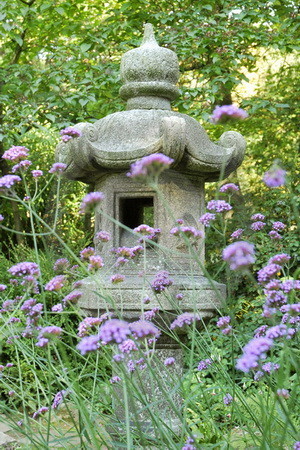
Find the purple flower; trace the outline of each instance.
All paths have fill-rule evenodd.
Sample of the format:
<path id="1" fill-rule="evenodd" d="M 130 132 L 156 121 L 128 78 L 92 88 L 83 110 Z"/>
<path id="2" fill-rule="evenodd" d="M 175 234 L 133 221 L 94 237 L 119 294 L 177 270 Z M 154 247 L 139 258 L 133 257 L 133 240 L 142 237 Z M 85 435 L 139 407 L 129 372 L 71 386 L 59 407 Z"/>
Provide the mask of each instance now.
<path id="1" fill-rule="evenodd" d="M 265 217 L 263 214 L 259 213 L 252 215 L 251 218 L 252 221 L 262 221 L 266 218 Z"/>
<path id="2" fill-rule="evenodd" d="M 121 274 L 118 273 L 113 275 L 110 278 L 110 280 L 112 284 L 116 284 L 124 281 L 125 280 L 125 276 Z"/>
<path id="3" fill-rule="evenodd" d="M 166 366 L 171 366 L 175 364 L 175 358 L 173 357 L 169 357 L 165 359 L 164 364 Z"/>
<path id="4" fill-rule="evenodd" d="M 88 270 L 91 271 L 97 270 L 103 267 L 104 263 L 102 257 L 98 255 L 93 255 L 89 257 L 89 259 Z"/>
<path id="5" fill-rule="evenodd" d="M 151 286 L 154 292 L 159 293 L 160 293 L 166 290 L 167 287 L 172 285 L 173 284 L 173 280 L 169 278 L 169 272 L 165 271 L 161 271 L 157 273 L 154 280 L 152 281 Z"/>
<path id="6" fill-rule="evenodd" d="M 66 284 L 67 280 L 65 276 L 63 275 L 57 275 L 48 282 L 45 286 L 45 290 L 48 291 L 57 291 L 61 289 Z"/>
<path id="7" fill-rule="evenodd" d="M 277 231 L 273 230 L 271 230 L 268 234 L 271 238 L 272 239 L 277 240 L 282 239 L 282 237 Z"/>
<path id="8" fill-rule="evenodd" d="M 248 113 L 244 110 L 236 106 L 236 105 L 231 104 L 229 105 L 217 106 L 214 110 L 211 117 L 211 121 L 214 123 L 224 123 L 233 119 L 236 120 L 240 120 L 244 119 L 248 117 Z"/>
<path id="9" fill-rule="evenodd" d="M 261 221 L 255 221 L 257 222 L 253 222 L 250 227 L 251 229 L 251 230 L 255 231 L 259 231 L 264 228 L 264 226 L 267 224 Z"/>
<path id="10" fill-rule="evenodd" d="M 97 326 L 101 324 L 104 320 L 101 315 L 101 317 L 87 317 L 79 324 L 78 331 L 78 336 L 80 337 L 84 337 L 89 334 L 90 331 Z"/>
<path id="11" fill-rule="evenodd" d="M 55 305 L 51 308 L 52 313 L 53 312 L 55 312 L 59 313 L 63 311 L 63 309 L 64 309 L 62 304 L 60 303 Z"/>
<path id="12" fill-rule="evenodd" d="M 286 263 L 291 259 L 290 255 L 289 255 L 285 253 L 281 253 L 283 254 L 278 254 L 271 257 L 268 263 L 269 264 L 275 264 L 282 265 Z"/>
<path id="13" fill-rule="evenodd" d="M 142 181 L 147 179 L 149 177 L 153 178 L 159 176 L 161 172 L 169 168 L 174 161 L 174 160 L 165 155 L 160 153 L 155 153 L 157 154 L 152 154 L 141 159 L 132 164 L 130 170 L 126 175 L 131 178 L 135 178 Z"/>
<path id="14" fill-rule="evenodd" d="M 229 316 L 226 316 L 219 318 L 216 324 L 217 327 L 221 329 L 226 328 L 229 324 L 231 322 L 231 318 Z"/>
<path id="15" fill-rule="evenodd" d="M 200 371 L 207 369 L 213 362 L 210 358 L 206 358 L 208 359 L 202 360 L 200 361 L 198 365 L 197 370 Z"/>
<path id="16" fill-rule="evenodd" d="M 280 397 L 282 397 L 286 399 L 290 397 L 289 390 L 285 389 L 277 389 L 277 395 Z M 300 444 L 299 447 L 300 449 Z"/>
<path id="17" fill-rule="evenodd" d="M 283 222 L 279 221 L 275 221 L 277 222 L 273 222 L 272 226 L 273 230 L 277 231 L 281 231 L 286 228 L 286 226 Z"/>
<path id="18" fill-rule="evenodd" d="M 70 266 L 70 262 L 65 258 L 60 258 L 55 261 L 53 268 L 54 271 L 58 273 L 62 273 L 67 270 Z"/>
<path id="19" fill-rule="evenodd" d="M 150 240 L 157 241 L 158 236 L 161 232 L 162 231 L 158 228 L 154 228 L 149 226 L 145 224 L 142 224 L 137 227 L 133 229 L 133 233 L 134 232 L 141 234 L 142 236 L 139 240 L 140 244 L 141 243 L 146 239 Z"/>
<path id="20" fill-rule="evenodd" d="M 93 335 L 89 336 L 83 337 L 83 339 L 78 343 L 77 348 L 83 356 L 84 355 L 89 352 L 96 351 L 100 346 L 100 342 L 99 335 Z"/>
<path id="21" fill-rule="evenodd" d="M 300 441 L 299 441 L 295 442 L 295 443 L 293 447 L 294 450 L 300 450 Z"/>
<path id="22" fill-rule="evenodd" d="M 108 242 L 111 238 L 110 234 L 108 232 L 101 230 L 103 231 L 101 231 L 97 233 L 96 232 L 95 238 L 102 242 Z"/>
<path id="23" fill-rule="evenodd" d="M 211 221 L 215 220 L 216 216 L 215 214 L 211 213 L 205 213 L 199 218 L 199 222 L 203 224 L 205 227 L 209 227 Z"/>
<path id="24" fill-rule="evenodd" d="M 81 291 L 75 290 L 73 291 L 63 298 L 62 303 L 66 304 L 69 303 L 75 304 L 77 303 L 79 299 L 83 294 Z"/>
<path id="25" fill-rule="evenodd" d="M 37 178 L 43 176 L 43 171 L 41 170 L 32 170 L 31 173 L 34 178 Z"/>
<path id="26" fill-rule="evenodd" d="M 60 135 L 62 136 L 62 140 L 63 142 L 67 142 L 71 139 L 76 137 L 80 137 L 82 135 L 81 131 L 78 130 L 73 127 L 68 127 L 60 131 Z"/>
<path id="27" fill-rule="evenodd" d="M 31 164 L 32 166 L 32 162 L 28 160 L 24 160 L 22 161 L 21 161 L 17 164 L 12 167 L 11 172 L 14 173 L 21 169 L 27 170 L 27 169 Z"/>
<path id="28" fill-rule="evenodd" d="M 141 318 L 142 319 L 149 321 L 153 320 L 158 312 L 159 312 L 159 309 L 160 308 L 156 307 L 151 310 L 147 311 L 144 312 Z"/>
<path id="29" fill-rule="evenodd" d="M 226 406 L 232 403 L 233 399 L 233 398 L 228 392 L 223 398 L 223 402 Z"/>
<path id="30" fill-rule="evenodd" d="M 47 407 L 42 407 L 37 410 L 37 411 L 33 413 L 32 417 L 33 419 L 37 419 L 40 415 L 44 414 L 50 409 Z"/>
<path id="31" fill-rule="evenodd" d="M 13 146 L 8 150 L 3 153 L 2 158 L 8 160 L 16 162 L 18 162 L 22 160 L 27 158 L 28 156 L 29 149 L 23 146 Z"/>
<path id="32" fill-rule="evenodd" d="M 93 256 L 95 253 L 95 249 L 92 247 L 85 247 L 80 253 L 80 258 L 83 260 L 89 260 L 90 256 Z"/>
<path id="33" fill-rule="evenodd" d="M 101 192 L 93 192 L 89 193 L 83 198 L 80 206 L 79 213 L 82 214 L 92 211 L 96 206 L 102 202 L 104 198 L 104 194 Z"/>
<path id="34" fill-rule="evenodd" d="M 63 402 L 64 398 L 67 394 L 68 392 L 68 390 L 62 390 L 58 392 L 57 392 L 54 398 L 53 402 L 51 406 L 52 409 L 57 409 L 59 405 Z"/>
<path id="35" fill-rule="evenodd" d="M 121 381 L 121 378 L 119 376 L 115 376 L 113 377 L 109 380 L 111 384 L 113 384 L 117 383 Z"/>
<path id="36" fill-rule="evenodd" d="M 7 285 L 1 284 L 0 285 L 0 292 L 2 292 L 7 289 Z"/>
<path id="37" fill-rule="evenodd" d="M 15 175 L 6 175 L 0 178 L 0 191 L 7 189 L 9 189 L 14 186 L 14 184 L 21 181 L 21 179 L 19 176 Z"/>
<path id="38" fill-rule="evenodd" d="M 198 321 L 201 319 L 199 315 L 194 313 L 185 312 L 177 317 L 171 324 L 170 327 L 170 329 L 182 328 L 187 325 L 191 325 L 193 322 Z"/>
<path id="39" fill-rule="evenodd" d="M 118 346 L 120 351 L 123 353 L 129 353 L 132 351 L 137 351 L 138 349 L 138 348 L 135 342 L 131 339 L 126 339 Z"/>
<path id="40" fill-rule="evenodd" d="M 235 191 L 239 191 L 239 187 L 235 184 L 233 183 L 229 183 L 224 185 L 218 190 L 222 193 L 226 193 L 228 192 L 230 193 Z"/>
<path id="41" fill-rule="evenodd" d="M 17 276 L 22 277 L 26 275 L 39 276 L 40 274 L 39 268 L 37 264 L 32 262 L 22 262 L 15 265 L 8 269 L 8 272 L 12 274 L 13 276 Z"/>
<path id="42" fill-rule="evenodd" d="M 136 245 L 138 246 L 130 247 L 120 247 L 112 249 L 111 251 L 117 255 L 119 257 L 127 259 L 132 259 L 140 254 L 140 253 L 143 249 L 144 248 L 140 245 Z"/>
<path id="43" fill-rule="evenodd" d="M 248 242 L 244 241 L 238 241 L 231 244 L 224 249 L 222 255 L 223 259 L 228 262 L 231 270 L 237 270 L 244 269 L 255 262 L 254 249 L 254 245 Z"/>
<path id="44" fill-rule="evenodd" d="M 197 450 L 196 447 L 190 444 L 186 444 L 180 449 L 183 450 Z"/>
<path id="45" fill-rule="evenodd" d="M 1 223 L 4 219 L 4 217 L 1 213 L 0 215 L 0 221 Z"/>
<path id="46" fill-rule="evenodd" d="M 244 230 L 245 229 L 238 228 L 240 229 L 235 230 L 231 235 L 230 237 L 233 239 L 237 239 L 243 234 Z"/>
<path id="47" fill-rule="evenodd" d="M 274 163 L 272 167 L 264 174 L 263 179 L 263 180 L 267 187 L 272 188 L 273 188 L 285 185 L 286 179 L 286 171 L 282 169 L 277 165 L 279 164 Z"/>
<path id="48" fill-rule="evenodd" d="M 63 163 L 54 163 L 50 169 L 48 173 L 55 174 L 59 175 L 63 173 L 67 167 L 67 165 Z"/>
<path id="49" fill-rule="evenodd" d="M 160 336 L 160 330 L 154 325 L 152 323 L 145 320 L 138 320 L 140 321 L 136 321 L 129 324 L 130 329 L 134 337 L 138 339 L 140 338 L 142 339 L 144 338 L 155 337 L 155 338 Z"/>
<path id="50" fill-rule="evenodd" d="M 265 359 L 266 355 L 266 352 L 270 350 L 273 345 L 273 340 L 269 338 L 265 337 L 258 337 L 250 340 L 243 350 L 243 355 L 237 360 L 236 368 L 246 373 L 253 369 L 257 368 L 260 359 Z"/>
<path id="51" fill-rule="evenodd" d="M 112 319 L 105 322 L 101 327 L 99 333 L 99 337 L 102 342 L 109 343 L 114 342 L 119 344 L 120 343 L 127 339 L 127 337 L 130 333 L 129 325 L 127 322 L 117 319 Z"/>
<path id="52" fill-rule="evenodd" d="M 207 207 L 208 210 L 213 210 L 217 212 L 223 212 L 228 211 L 232 209 L 232 207 L 230 204 L 223 200 L 212 200 L 208 202 Z"/>
<path id="53" fill-rule="evenodd" d="M 267 265 L 258 271 L 257 276 L 257 277 L 259 284 L 264 284 L 268 282 L 278 274 L 281 270 L 281 266 L 277 264 L 269 264 Z"/>
<path id="54" fill-rule="evenodd" d="M 54 337 L 60 336 L 63 332 L 62 328 L 57 326 L 48 326 L 43 328 L 42 328 L 39 333 L 38 337 L 39 341 L 41 339 L 46 339 L 48 340 Z"/>
<path id="55" fill-rule="evenodd" d="M 178 293 L 177 295 L 176 293 L 176 299 L 180 301 L 183 300 L 183 296 L 184 297 L 182 293 Z"/>
<path id="56" fill-rule="evenodd" d="M 195 227 L 189 226 L 178 226 L 171 229 L 170 234 L 174 235 L 175 236 L 179 236 L 183 235 L 187 237 L 188 238 L 193 238 L 195 239 L 204 238 L 204 234 L 201 230 L 197 230 Z"/>

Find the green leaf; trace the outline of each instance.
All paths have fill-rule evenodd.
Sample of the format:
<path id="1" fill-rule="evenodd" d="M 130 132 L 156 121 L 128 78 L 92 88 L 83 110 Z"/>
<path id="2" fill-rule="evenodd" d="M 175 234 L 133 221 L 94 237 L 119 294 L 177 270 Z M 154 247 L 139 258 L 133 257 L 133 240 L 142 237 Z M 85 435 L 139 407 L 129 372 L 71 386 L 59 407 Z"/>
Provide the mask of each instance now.
<path id="1" fill-rule="evenodd" d="M 80 45 L 80 48 L 83 53 L 90 49 L 90 48 L 92 44 L 90 43 L 84 43 Z"/>

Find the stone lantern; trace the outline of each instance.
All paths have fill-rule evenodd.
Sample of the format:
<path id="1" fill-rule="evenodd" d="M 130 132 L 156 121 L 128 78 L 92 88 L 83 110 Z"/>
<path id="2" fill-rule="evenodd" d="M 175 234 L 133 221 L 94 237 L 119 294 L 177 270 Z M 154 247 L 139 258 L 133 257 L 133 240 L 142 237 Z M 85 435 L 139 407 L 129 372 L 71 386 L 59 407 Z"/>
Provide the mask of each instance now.
<path id="1" fill-rule="evenodd" d="M 129 321 L 138 320 L 144 310 L 159 307 L 162 312 L 157 319 L 159 323 L 168 323 L 176 317 L 179 312 L 196 312 L 203 319 L 212 317 L 225 299 L 225 285 L 210 281 L 203 275 L 204 257 L 204 246 L 195 248 L 196 262 L 191 263 L 190 251 L 183 241 L 171 235 L 170 231 L 176 224 L 176 219 L 182 219 L 184 224 L 199 228 L 198 218 L 204 213 L 204 182 L 224 179 L 241 164 L 246 146 L 244 138 L 238 133 L 233 131 L 225 132 L 217 143 L 212 143 L 199 123 L 187 115 L 172 111 L 171 102 L 180 94 L 176 85 L 179 77 L 179 67 L 176 53 L 157 44 L 150 24 L 146 24 L 142 46 L 125 53 L 122 58 L 121 67 L 122 86 L 119 93 L 127 103 L 126 110 L 108 115 L 92 124 L 80 123 L 73 128 L 81 131 L 81 136 L 58 145 L 57 160 L 67 165 L 64 175 L 69 179 L 81 181 L 93 185 L 93 190 L 103 192 L 105 197 L 95 214 L 95 236 L 103 229 L 111 234 L 110 243 L 102 243 L 95 238 L 95 249 L 105 260 L 105 265 L 97 274 L 82 280 L 80 307 L 85 314 L 95 316 L 107 311 L 118 311 L 122 318 Z M 163 153 L 175 161 L 159 178 L 159 191 L 126 176 L 131 163 L 152 153 Z M 145 243 L 146 258 L 140 256 L 137 262 L 115 268 L 116 258 L 110 248 L 131 247 L 137 245 L 137 236 L 129 230 L 145 223 L 161 230 L 156 243 Z M 164 333 L 155 345 L 162 358 L 176 356 L 176 370 L 179 377 L 183 368 L 180 347 Z M 151 283 L 156 273 L 165 269 L 174 283 L 168 289 L 168 295 L 152 293 Z M 117 272 L 125 274 L 124 283 L 112 284 L 110 277 Z M 165 417 L 175 424 L 174 414 L 167 412 Z M 142 302 L 147 294 L 152 298 L 148 306 Z M 175 298 L 178 293 L 183 293 L 182 301 Z M 142 421 L 148 420 L 141 416 Z"/>

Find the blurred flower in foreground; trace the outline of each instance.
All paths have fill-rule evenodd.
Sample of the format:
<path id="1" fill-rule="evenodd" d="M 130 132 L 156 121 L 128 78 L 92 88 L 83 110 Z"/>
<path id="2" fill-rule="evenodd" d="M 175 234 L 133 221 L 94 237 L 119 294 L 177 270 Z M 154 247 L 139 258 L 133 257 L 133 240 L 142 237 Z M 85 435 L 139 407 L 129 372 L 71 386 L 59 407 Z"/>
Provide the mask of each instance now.
<path id="1" fill-rule="evenodd" d="M 285 180 L 286 175 L 286 171 L 284 170 L 275 162 L 268 171 L 264 174 L 263 179 L 263 180 L 267 187 L 272 188 L 273 188 L 285 185 L 286 179 Z"/>
<path id="2" fill-rule="evenodd" d="M 244 269 L 255 262 L 254 249 L 254 245 L 248 242 L 244 241 L 238 241 L 233 243 L 226 247 L 223 251 L 223 259 L 230 264 L 230 269 L 233 270 Z"/>
<path id="3" fill-rule="evenodd" d="M 248 117 L 248 113 L 244 110 L 240 108 L 235 105 L 232 104 L 230 105 L 217 106 L 214 110 L 211 117 L 211 121 L 214 123 L 225 123 L 231 120 L 240 120 L 244 119 Z"/>
<path id="4" fill-rule="evenodd" d="M 162 172 L 170 166 L 174 161 L 173 159 L 161 153 L 156 153 L 142 158 L 131 165 L 130 170 L 126 175 L 131 178 L 135 178 L 141 181 L 145 181 L 148 177 L 156 179 L 160 174 Z"/>
<path id="5" fill-rule="evenodd" d="M 83 214 L 92 211 L 104 198 L 104 194 L 101 192 L 91 192 L 86 195 L 82 200 L 80 207 L 79 213 Z"/>

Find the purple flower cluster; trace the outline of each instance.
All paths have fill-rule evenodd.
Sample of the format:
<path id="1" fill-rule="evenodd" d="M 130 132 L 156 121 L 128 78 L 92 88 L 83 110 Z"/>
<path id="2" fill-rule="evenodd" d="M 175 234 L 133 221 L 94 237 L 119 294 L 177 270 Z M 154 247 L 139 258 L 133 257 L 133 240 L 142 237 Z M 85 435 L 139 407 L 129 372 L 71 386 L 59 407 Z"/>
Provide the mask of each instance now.
<path id="1" fill-rule="evenodd" d="M 171 366 L 175 364 L 175 358 L 173 357 L 169 357 L 164 360 L 164 365 L 168 367 L 169 366 Z"/>
<path id="2" fill-rule="evenodd" d="M 230 237 L 233 239 L 237 239 L 243 234 L 244 230 L 245 229 L 238 228 L 240 229 L 235 230 L 231 235 Z"/>
<path id="3" fill-rule="evenodd" d="M 94 351 L 96 351 L 100 346 L 99 336 L 97 335 L 93 335 L 84 337 L 83 338 L 77 345 L 77 349 L 80 351 L 82 355 L 86 355 L 84 354 Z"/>
<path id="4" fill-rule="evenodd" d="M 211 213 L 205 213 L 199 218 L 199 222 L 203 224 L 205 227 L 209 227 L 211 222 L 211 221 L 215 220 L 216 216 L 215 214 Z"/>
<path id="5" fill-rule="evenodd" d="M 217 327 L 221 329 L 222 333 L 226 335 L 230 334 L 232 330 L 232 326 L 230 325 L 231 319 L 229 316 L 225 316 L 220 318 L 219 318 L 216 324 Z"/>
<path id="6" fill-rule="evenodd" d="M 51 338 L 55 337 L 59 337 L 62 333 L 63 331 L 61 327 L 55 326 L 48 326 L 41 329 L 38 336 L 38 341 L 35 346 L 42 347 L 43 347 L 47 346 L 50 341 Z"/>
<path id="7" fill-rule="evenodd" d="M 251 229 L 251 230 L 255 231 L 259 231 L 263 229 L 265 227 L 266 223 L 261 221 L 255 221 L 257 222 L 253 222 L 250 227 Z"/>
<path id="8" fill-rule="evenodd" d="M 254 249 L 254 245 L 248 242 L 244 241 L 238 241 L 231 244 L 224 249 L 222 255 L 223 259 L 229 263 L 231 270 L 241 270 L 248 268 L 248 266 L 254 263 L 255 261 Z"/>
<path id="9" fill-rule="evenodd" d="M 12 147 L 3 153 L 2 158 L 8 160 L 15 162 L 18 162 L 27 158 L 28 157 L 29 149 L 23 146 L 14 146 Z"/>
<path id="10" fill-rule="evenodd" d="M 213 361 L 209 358 L 208 358 L 204 360 L 202 360 L 198 363 L 197 370 L 199 371 L 206 370 L 211 364 L 212 366 Z"/>
<path id="11" fill-rule="evenodd" d="M 260 213 L 257 213 L 251 216 L 251 218 L 252 221 L 262 221 L 266 218 L 265 217 L 264 215 Z"/>
<path id="12" fill-rule="evenodd" d="M 123 282 L 125 280 L 125 276 L 121 274 L 117 273 L 117 274 L 112 275 L 110 278 L 111 283 L 113 284 L 117 284 Z"/>
<path id="13" fill-rule="evenodd" d="M 201 230 L 197 230 L 195 227 L 189 226 L 179 226 L 181 225 L 178 226 L 171 229 L 170 234 L 171 234 L 178 237 L 183 235 L 187 237 L 188 238 L 193 238 L 193 240 L 201 238 L 204 238 L 204 234 Z"/>
<path id="14" fill-rule="evenodd" d="M 228 392 L 223 398 L 223 403 L 227 406 L 231 404 L 233 400 L 233 398 Z"/>
<path id="15" fill-rule="evenodd" d="M 173 284 L 173 280 L 169 278 L 169 272 L 163 270 L 163 271 L 158 272 L 155 277 L 151 284 L 151 286 L 154 292 L 159 293 L 160 293 L 166 290 L 167 287 L 172 285 Z"/>
<path id="16" fill-rule="evenodd" d="M 80 257 L 84 262 L 84 260 L 88 261 L 91 255 L 92 257 L 95 253 L 95 249 L 92 247 L 87 247 L 80 251 Z"/>
<path id="17" fill-rule="evenodd" d="M 78 336 L 80 337 L 84 337 L 88 335 L 93 328 L 99 325 L 105 320 L 102 319 L 102 315 L 101 317 L 87 317 L 81 322 L 80 323 L 78 329 Z"/>
<path id="18" fill-rule="evenodd" d="M 231 104 L 229 105 L 217 106 L 214 110 L 211 117 L 211 121 L 214 123 L 224 123 L 230 120 L 240 120 L 244 119 L 248 117 L 248 113 L 244 110 L 243 109 L 236 106 L 236 105 Z"/>
<path id="19" fill-rule="evenodd" d="M 160 336 L 160 330 L 154 325 L 150 322 L 145 320 L 140 320 L 129 324 L 129 327 L 134 337 L 138 339 L 149 338 L 151 337 L 156 338 Z"/>
<path id="20" fill-rule="evenodd" d="M 76 137 L 80 137 L 82 135 L 81 131 L 78 130 L 72 127 L 68 127 L 60 131 L 60 135 L 62 136 L 62 140 L 63 142 L 67 142 L 71 139 Z"/>
<path id="21" fill-rule="evenodd" d="M 11 275 L 16 276 L 22 277 L 26 275 L 29 275 L 37 277 L 41 274 L 39 268 L 37 264 L 33 262 L 22 262 L 15 265 L 8 269 L 8 271 Z"/>
<path id="22" fill-rule="evenodd" d="M 127 176 L 131 178 L 135 178 L 139 180 L 145 180 L 149 177 L 153 178 L 158 176 L 161 172 L 169 168 L 174 161 L 173 159 L 165 155 L 160 153 L 156 153 L 145 157 L 137 161 L 131 165 L 130 172 L 127 173 Z"/>
<path id="23" fill-rule="evenodd" d="M 67 280 L 66 276 L 62 275 L 57 275 L 48 282 L 45 286 L 45 290 L 48 291 L 58 291 L 64 287 L 67 282 Z"/>
<path id="24" fill-rule="evenodd" d="M 212 210 L 220 213 L 223 212 L 228 211 L 232 209 L 232 207 L 230 204 L 223 200 L 212 200 L 208 202 L 207 207 L 208 210 Z"/>
<path id="25" fill-rule="evenodd" d="M 61 274 L 67 270 L 70 266 L 70 262 L 65 258 L 60 258 L 55 261 L 53 268 L 54 271 L 60 274 Z"/>
<path id="26" fill-rule="evenodd" d="M 101 242 L 106 242 L 110 241 L 111 237 L 109 233 L 103 230 L 98 232 L 97 232 L 95 236 L 95 238 Z"/>
<path id="27" fill-rule="evenodd" d="M 267 265 L 258 271 L 257 275 L 258 283 L 263 285 L 267 283 L 277 275 L 281 270 L 281 266 L 277 264 L 272 263 Z"/>
<path id="28" fill-rule="evenodd" d="M 50 167 L 49 173 L 53 174 L 60 175 L 64 172 L 67 167 L 67 165 L 63 163 L 54 163 L 51 168 Z"/>
<path id="29" fill-rule="evenodd" d="M 124 341 L 131 332 L 128 323 L 122 320 L 116 319 L 112 319 L 105 322 L 101 327 L 99 333 L 99 339 L 105 343 L 105 344 L 114 342 L 119 344 Z"/>
<path id="30" fill-rule="evenodd" d="M 201 318 L 198 314 L 186 312 L 176 317 L 178 318 L 176 318 L 172 323 L 171 322 L 170 329 L 182 328 L 186 326 L 187 325 L 191 325 L 193 322 L 201 320 Z"/>
<path id="31" fill-rule="evenodd" d="M 0 178 L 0 191 L 1 191 L 12 188 L 15 184 L 21 181 L 21 179 L 19 176 L 15 175 L 4 175 L 4 176 Z"/>
<path id="32" fill-rule="evenodd" d="M 228 183 L 224 185 L 218 190 L 222 193 L 231 193 L 237 191 L 239 191 L 239 187 L 236 184 L 232 183 Z"/>
<path id="33" fill-rule="evenodd" d="M 283 238 L 282 237 L 277 231 L 273 230 L 272 230 L 267 234 L 269 235 L 271 239 L 275 240 L 279 240 Z"/>
<path id="34" fill-rule="evenodd" d="M 132 247 L 120 247 L 112 249 L 111 251 L 117 255 L 119 257 L 120 257 L 130 260 L 128 259 L 132 259 L 139 255 L 143 249 L 143 247 L 139 245 Z"/>
<path id="35" fill-rule="evenodd" d="M 158 228 L 154 228 L 149 226 L 145 224 L 142 224 L 137 227 L 133 229 L 133 233 L 134 232 L 138 233 L 143 236 L 139 240 L 140 244 L 141 243 L 146 239 L 156 241 L 158 236 L 161 232 L 162 231 Z"/>
<path id="36" fill-rule="evenodd" d="M 264 174 L 263 179 L 263 180 L 267 187 L 272 188 L 273 188 L 285 185 L 286 179 L 286 171 L 282 169 L 277 165 L 279 164 L 274 163 L 272 167 Z"/>
<path id="37" fill-rule="evenodd" d="M 283 222 L 279 221 L 274 221 L 272 225 L 272 229 L 276 231 L 281 231 L 286 228 L 286 226 Z"/>
<path id="38" fill-rule="evenodd" d="M 156 307 L 151 310 L 145 311 L 141 317 L 141 319 L 143 319 L 149 321 L 153 320 L 160 309 L 157 307 Z"/>
<path id="39" fill-rule="evenodd" d="M 57 392 L 54 398 L 53 402 L 51 406 L 51 408 L 55 410 L 56 409 L 58 408 L 60 404 L 64 401 L 65 396 L 68 394 L 68 390 L 62 390 L 58 392 Z"/>
<path id="40" fill-rule="evenodd" d="M 37 410 L 37 411 L 33 413 L 32 417 L 33 419 L 37 419 L 40 415 L 44 414 L 49 411 L 49 408 L 47 407 L 42 407 Z"/>
<path id="41" fill-rule="evenodd" d="M 82 214 L 92 211 L 96 206 L 102 202 L 104 198 L 104 194 L 101 192 L 93 192 L 89 193 L 83 198 L 80 206 L 79 213 Z"/>
<path id="42" fill-rule="evenodd" d="M 43 176 L 43 171 L 41 170 L 32 170 L 31 173 L 33 177 L 34 178 L 38 178 L 42 176 Z"/>
<path id="43" fill-rule="evenodd" d="M 277 254 L 270 258 L 268 264 L 274 264 L 283 265 L 287 263 L 291 258 L 290 255 L 286 254 L 287 253 L 283 253 L 281 254 Z"/>
<path id="44" fill-rule="evenodd" d="M 99 255 L 93 255 L 89 257 L 89 261 L 88 268 L 89 271 L 94 271 L 99 269 L 103 267 L 104 263 L 102 257 Z"/>
<path id="45" fill-rule="evenodd" d="M 26 170 L 31 164 L 32 166 L 32 162 L 28 160 L 25 160 L 21 161 L 17 164 L 12 167 L 11 172 L 14 173 L 21 169 Z"/>
<path id="46" fill-rule="evenodd" d="M 259 337 L 251 340 L 249 342 L 243 349 L 243 355 L 237 360 L 236 368 L 246 373 L 253 369 L 257 369 L 258 365 L 260 359 L 266 359 L 266 354 L 270 349 L 273 345 L 273 340 L 269 338 L 265 337 Z"/>

